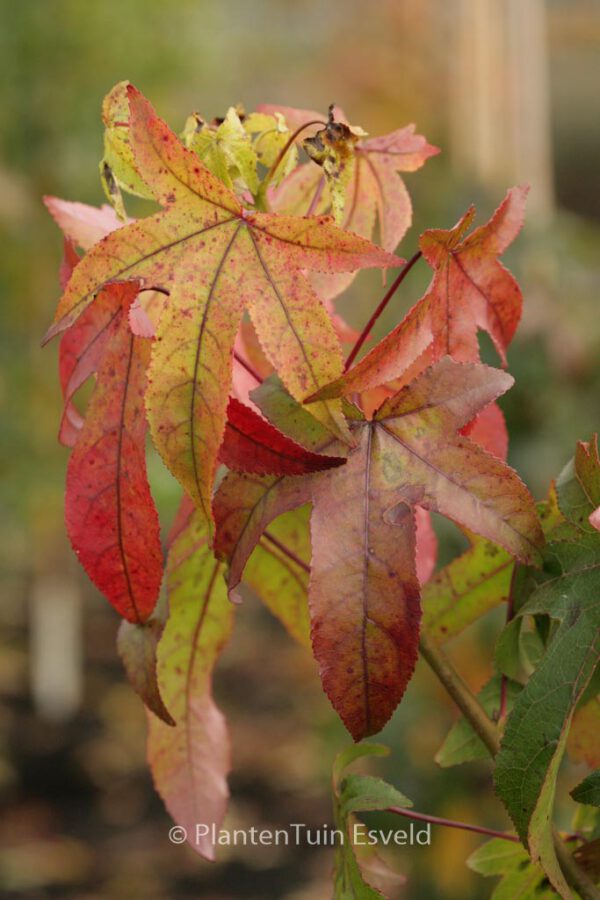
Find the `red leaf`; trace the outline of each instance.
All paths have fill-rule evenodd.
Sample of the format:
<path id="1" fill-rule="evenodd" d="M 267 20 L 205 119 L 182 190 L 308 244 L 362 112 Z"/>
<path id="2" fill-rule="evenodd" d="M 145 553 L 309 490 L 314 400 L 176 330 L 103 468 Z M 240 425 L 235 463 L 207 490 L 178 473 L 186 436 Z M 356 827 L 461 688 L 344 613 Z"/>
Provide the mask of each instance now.
<path id="1" fill-rule="evenodd" d="M 115 300 L 114 291 L 107 289 L 100 292 L 95 301 L 62 337 L 59 350 L 59 373 L 64 405 L 59 431 L 59 441 L 66 446 L 73 448 L 85 421 L 72 402 L 74 395 L 88 378 L 95 373 L 108 345 L 114 336 L 119 325 L 122 308 Z"/>
<path id="2" fill-rule="evenodd" d="M 143 402 L 146 368 L 150 350 L 149 342 L 131 334 L 128 323 L 128 310 L 137 292 L 137 283 L 107 285 L 100 299 L 111 297 L 115 314 L 113 335 L 99 366 L 97 382 L 84 425 L 69 461 L 65 512 L 67 528 L 73 547 L 89 576 L 122 616 L 135 624 L 146 621 L 154 609 L 162 578 L 162 557 L 158 518 L 147 481 L 145 457 L 145 440 L 146 426 Z"/>
<path id="3" fill-rule="evenodd" d="M 505 461 L 508 453 L 508 434 L 505 419 L 502 411 L 497 404 L 493 403 L 487 407 L 468 425 L 460 432 L 469 437 L 472 441 L 498 458 Z"/>
<path id="4" fill-rule="evenodd" d="M 513 337 L 521 316 L 522 296 L 516 279 L 496 260 L 515 239 L 523 224 L 527 187 L 517 187 L 508 191 L 507 196 L 487 223 L 464 236 L 474 217 L 474 207 L 450 230 L 427 230 L 421 237 L 420 246 L 424 256 L 435 271 L 433 283 L 423 302 L 427 303 L 432 317 L 431 326 L 434 336 L 433 359 L 449 354 L 459 361 L 475 361 L 479 359 L 477 329 L 485 330 L 490 336 L 502 361 L 506 362 L 505 351 Z"/>
<path id="5" fill-rule="evenodd" d="M 56 197 L 46 196 L 43 201 L 50 213 L 66 237 L 82 249 L 87 250 L 109 233 L 123 226 L 112 207 L 105 205 L 98 208 L 81 203 L 63 200 Z"/>
<path id="6" fill-rule="evenodd" d="M 404 382 L 415 377 L 429 365 L 447 355 L 466 362 L 479 360 L 478 329 L 488 332 L 502 360 L 506 361 L 505 351 L 513 337 L 521 315 L 522 295 L 517 282 L 497 259 L 517 235 L 523 223 L 527 187 L 512 188 L 487 224 L 475 229 L 468 237 L 464 236 L 474 217 L 474 207 L 451 230 L 428 230 L 421 236 L 420 245 L 424 256 L 434 269 L 434 277 L 426 295 L 412 308 L 404 319 L 358 363 L 340 378 L 310 395 L 306 402 L 333 398 L 385 384 L 401 378 Z"/>
<path id="7" fill-rule="evenodd" d="M 430 515 L 428 511 L 417 506 L 415 510 L 416 540 L 416 571 L 419 582 L 422 586 L 430 579 L 434 571 L 437 559 L 438 545 L 437 537 L 432 525 Z"/>
<path id="8" fill-rule="evenodd" d="M 198 512 L 189 510 L 189 502 L 185 497 L 178 518 L 181 527 L 170 549 L 167 566 L 167 589 L 170 613 L 158 650 L 158 681 L 162 695 L 176 722 L 176 727 L 169 727 L 154 716 L 149 716 L 148 757 L 156 787 L 174 820 L 186 829 L 189 843 L 196 852 L 211 861 L 216 856 L 210 828 L 220 829 L 228 800 L 227 776 L 230 766 L 230 747 L 225 719 L 212 698 L 212 670 L 231 633 L 235 608 L 228 600 L 221 572 L 222 567 L 213 557 L 207 542 L 206 523 Z M 205 826 L 197 834 L 197 826 Z"/>
<path id="9" fill-rule="evenodd" d="M 230 398 L 227 411 L 227 422 L 224 439 L 220 452 L 220 461 L 235 471 L 259 474 L 288 475 L 298 475 L 330 468 L 344 464 L 346 459 L 340 457 L 322 456 L 307 450 L 286 436 L 250 408 L 234 398 Z"/>

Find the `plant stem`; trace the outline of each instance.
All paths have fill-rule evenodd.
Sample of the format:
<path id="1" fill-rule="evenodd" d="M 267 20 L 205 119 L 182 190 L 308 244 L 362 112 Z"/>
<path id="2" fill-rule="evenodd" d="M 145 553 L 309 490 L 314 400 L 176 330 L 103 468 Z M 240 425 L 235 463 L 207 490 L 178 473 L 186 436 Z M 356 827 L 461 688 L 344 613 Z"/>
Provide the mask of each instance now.
<path id="1" fill-rule="evenodd" d="M 258 384 L 262 384 L 263 380 L 262 378 L 250 364 L 235 350 L 233 354 L 235 360 L 256 380 Z"/>
<path id="2" fill-rule="evenodd" d="M 265 530 L 262 535 L 292 561 L 306 572 L 310 574 L 310 566 L 306 563 L 276 537 L 266 530 Z"/>
<path id="3" fill-rule="evenodd" d="M 298 127 L 290 136 L 288 140 L 278 154 L 275 160 L 267 172 L 261 184 L 257 197 L 266 198 L 266 190 L 281 162 L 300 133 L 307 128 L 316 125 L 320 125 L 326 128 L 327 122 L 320 120 L 311 120 Z"/>
<path id="4" fill-rule="evenodd" d="M 492 757 L 496 755 L 500 746 L 497 729 L 462 678 L 456 671 L 441 649 L 422 632 L 420 643 L 421 653 L 456 704 L 484 743 Z M 555 828 L 553 834 L 554 849 L 560 866 L 567 881 L 580 895 L 583 900 L 600 900 L 600 891 L 569 851 Z"/>
<path id="5" fill-rule="evenodd" d="M 345 372 L 349 369 L 366 340 L 370 334 L 375 323 L 403 281 L 417 261 L 422 255 L 421 251 L 417 251 L 405 264 L 377 307 L 360 334 L 345 363 Z"/>
<path id="6" fill-rule="evenodd" d="M 423 631 L 420 640 L 420 650 L 422 655 L 485 745 L 492 757 L 496 755 L 500 747 L 497 730 L 494 724 L 487 715 L 471 690 L 451 664 L 444 653 Z"/>
<path id="7" fill-rule="evenodd" d="M 318 183 L 317 188 L 305 215 L 310 216 L 314 214 L 318 204 L 323 192 L 325 184 L 325 177 L 322 175 Z"/>
<path id="8" fill-rule="evenodd" d="M 487 715 L 470 689 L 439 647 L 422 632 L 419 650 L 459 708 L 486 746 L 492 758 L 497 754 L 500 744 L 496 727 Z M 588 875 L 569 851 L 560 835 L 554 830 L 553 834 L 554 848 L 560 866 L 568 882 L 580 895 L 583 900 L 600 900 L 600 892 Z M 439 817 L 427 815 L 398 807 L 389 807 L 387 811 L 400 815 L 419 820 L 470 831 L 521 843 L 518 837 L 486 828 Z M 265 531 L 264 536 L 303 570 L 310 573 L 310 566 L 301 559 L 274 536 Z M 567 839 L 573 839 L 571 834 Z"/>
<path id="9" fill-rule="evenodd" d="M 506 625 L 510 622 L 514 615 L 514 600 L 515 584 L 518 570 L 518 566 L 515 562 L 512 573 L 507 603 L 506 618 Z M 503 672 L 501 676 L 500 695 L 500 707 L 497 721 L 502 722 L 506 715 L 507 709 L 507 695 L 508 679 Z"/>
<path id="10" fill-rule="evenodd" d="M 486 828 L 481 826 L 464 823 L 459 821 L 416 812 L 410 809 L 398 807 L 389 807 L 386 811 L 420 821 L 473 832 L 483 834 L 492 837 L 500 838 L 509 841 L 517 843 L 521 843 L 519 838 L 515 835 Z"/>

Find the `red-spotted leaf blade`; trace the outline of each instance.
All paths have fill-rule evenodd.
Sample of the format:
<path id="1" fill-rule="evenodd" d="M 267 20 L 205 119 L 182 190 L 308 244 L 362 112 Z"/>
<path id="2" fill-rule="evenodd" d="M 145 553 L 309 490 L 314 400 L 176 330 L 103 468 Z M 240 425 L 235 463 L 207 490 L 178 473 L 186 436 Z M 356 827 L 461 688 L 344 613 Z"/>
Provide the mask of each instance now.
<path id="1" fill-rule="evenodd" d="M 172 817 L 187 831 L 188 841 L 196 852 L 210 860 L 216 856 L 210 829 L 221 827 L 228 800 L 227 776 L 230 768 L 230 745 L 225 719 L 213 701 L 211 690 L 213 668 L 231 632 L 235 607 L 228 600 L 220 564 L 214 558 L 208 547 L 206 525 L 201 513 L 191 512 L 186 499 L 177 534 L 170 549 L 167 565 L 167 586 L 170 614 L 158 650 L 158 681 L 163 698 L 176 722 L 175 727 L 170 727 L 155 717 L 149 716 L 148 757 L 156 787 Z"/>
<path id="2" fill-rule="evenodd" d="M 134 623 L 146 622 L 154 608 L 162 579 L 162 557 L 158 519 L 146 476 L 145 449 L 146 426 L 143 401 L 147 365 L 150 348 L 148 341 L 134 336 L 129 329 L 128 311 L 138 289 L 135 282 L 108 286 L 103 293 L 112 298 L 118 321 L 98 369 L 97 382 L 88 410 L 86 420 L 69 461 L 67 479 L 65 514 L 68 533 L 75 552 L 91 579 L 123 617 Z"/>
<path id="3" fill-rule="evenodd" d="M 153 440 L 167 465 L 210 523 L 210 501 L 219 448 L 223 437 L 231 380 L 232 350 L 244 308 L 249 309 L 263 349 L 293 395 L 301 399 L 341 373 L 341 355 L 332 323 L 300 270 L 335 272 L 398 264 L 396 258 L 359 237 L 342 231 L 324 217 L 296 218 L 244 210 L 238 198 L 207 170 L 194 153 L 186 149 L 137 90 L 129 85 L 131 143 L 138 172 L 165 210 L 113 232 L 93 247 L 77 267 L 60 302 L 55 321 L 47 337 L 63 330 L 79 317 L 105 282 L 127 278 L 143 278 L 145 285 L 170 291 L 157 328 L 148 379 L 147 408 Z M 340 437 L 349 439 L 338 401 L 316 402 L 310 410 Z"/>
<path id="4" fill-rule="evenodd" d="M 220 461 L 235 471 L 269 475 L 299 475 L 335 467 L 345 463 L 345 458 L 321 455 L 307 450 L 283 434 L 249 407 L 234 398 L 230 398 L 227 411 L 227 421 L 224 440 L 220 450 Z"/>

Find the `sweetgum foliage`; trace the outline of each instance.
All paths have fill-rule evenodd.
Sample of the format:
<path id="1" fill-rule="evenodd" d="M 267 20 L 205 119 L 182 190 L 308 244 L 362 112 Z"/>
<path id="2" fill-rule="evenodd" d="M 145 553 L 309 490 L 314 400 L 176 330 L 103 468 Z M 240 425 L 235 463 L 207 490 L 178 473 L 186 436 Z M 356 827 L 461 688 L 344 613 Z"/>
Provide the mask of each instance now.
<path id="1" fill-rule="evenodd" d="M 525 846 L 507 854 L 494 842 L 471 857 L 470 865 L 481 873 L 502 875 L 502 885 L 569 892 L 554 849 L 550 818 L 558 770 L 574 715 L 583 721 L 597 661 L 600 470 L 596 442 L 581 443 L 546 504 L 538 507 L 506 459 L 509 434 L 496 400 L 513 385 L 510 374 L 480 363 L 477 333 L 488 332 L 503 367 L 522 312 L 521 288 L 499 259 L 523 225 L 527 188 L 513 187 L 487 222 L 473 229 L 473 207 L 451 228 L 424 231 L 396 285 L 417 265 L 431 267 L 431 285 L 391 332 L 354 363 L 368 327 L 345 364 L 342 344 L 360 339 L 335 310 L 334 300 L 362 269 L 403 267 L 396 249 L 411 225 L 412 206 L 403 174 L 420 170 L 439 151 L 410 125 L 373 137 L 333 105 L 327 114 L 266 104 L 249 113 L 233 106 L 213 122 L 193 110 L 177 135 L 136 88 L 124 81 L 109 91 L 102 108 L 105 136 L 100 176 L 109 204 L 98 208 L 56 197 L 44 201 L 65 236 L 60 299 L 47 339 L 60 335 L 59 377 L 64 403 L 58 438 L 68 449 L 65 526 L 85 571 L 123 619 L 117 643 L 128 677 L 149 709 L 149 760 L 157 789 L 174 819 L 188 829 L 194 849 L 209 860 L 216 856 L 209 832 L 199 846 L 193 840 L 196 823 L 220 828 L 227 809 L 230 751 L 227 724 L 211 693 L 214 670 L 241 612 L 235 604 L 249 587 L 316 661 L 323 689 L 355 742 L 378 732 L 392 716 L 414 671 L 423 634 L 440 645 L 510 597 L 514 616 L 498 644 L 498 668 L 481 693 L 482 715 L 502 716 L 503 736 L 495 774 L 496 788 Z M 376 778 L 345 772 L 352 760 L 386 752 L 377 745 L 357 744 L 342 752 L 334 767 L 334 812 L 337 825 L 348 837 L 360 812 L 411 806 L 404 794 Z M 335 855 L 335 897 L 383 898 L 402 881 L 376 853 L 348 844 Z M 165 547 L 145 468 L 149 440 L 183 490 L 181 505 Z M 429 512 L 442 513 L 465 531 L 471 548 L 436 572 L 436 543 Z M 485 749 L 470 721 L 458 722 L 437 757 L 444 766 L 481 758 Z M 136 221 L 126 211 L 130 194 L 156 202 L 156 210 Z M 596 774 L 572 792 L 580 803 L 598 806 Z M 89 378 L 95 382 L 86 409 L 78 391 Z M 364 300 L 366 322 L 377 298 Z"/>

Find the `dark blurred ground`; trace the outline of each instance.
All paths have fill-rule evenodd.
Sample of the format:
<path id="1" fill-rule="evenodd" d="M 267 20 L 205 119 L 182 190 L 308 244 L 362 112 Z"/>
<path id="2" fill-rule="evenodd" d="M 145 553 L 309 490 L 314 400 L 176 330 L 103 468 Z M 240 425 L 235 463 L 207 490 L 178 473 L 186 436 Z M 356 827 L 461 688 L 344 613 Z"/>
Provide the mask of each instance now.
<path id="1" fill-rule="evenodd" d="M 445 152 L 407 180 L 416 207 L 415 224 L 399 250 L 409 257 L 424 226 L 450 226 L 474 199 L 484 219 L 501 199 L 504 187 L 460 164 L 452 100 L 459 59 L 454 28 L 470 11 L 469 2 L 382 0 L 370 9 L 357 0 L 262 0 L 252 3 L 235 0 L 132 0 L 20 2 L 0 0 L 0 113 L 2 152 L 0 166 L 1 414 L 0 583 L 2 589 L 0 663 L 0 890 L 5 897 L 174 898 L 318 900 L 329 896 L 330 851 L 311 848 L 226 849 L 213 867 L 166 839 L 170 822 L 152 788 L 144 759 L 144 712 L 123 678 L 114 647 L 117 618 L 76 569 L 62 533 L 62 491 L 66 454 L 55 441 L 59 409 L 55 346 L 41 352 L 38 345 L 58 298 L 59 234 L 40 203 L 45 193 L 97 204 L 103 201 L 96 166 L 101 153 L 100 103 L 110 86 L 126 77 L 138 85 L 176 129 L 193 108 L 210 117 L 241 100 L 248 110 L 261 100 L 324 109 L 333 99 L 373 135 L 412 122 Z M 518 383 L 504 403 L 511 432 L 511 461 L 539 497 L 570 455 L 576 439 L 586 438 L 600 426 L 600 244 L 599 95 L 600 3 L 575 0 L 547 3 L 548 20 L 551 186 L 557 205 L 533 221 L 506 259 L 522 281 L 527 305 L 522 331 L 508 358 Z M 236 635 L 218 671 L 217 694 L 230 719 L 235 749 L 230 825 L 284 826 L 297 820 L 318 826 L 329 820 L 329 778 L 333 755 L 348 740 L 320 692 L 313 663 L 251 602 L 240 613 Z M 393 747 L 392 759 L 379 768 L 424 811 L 507 828 L 484 765 L 443 772 L 431 761 L 454 715 L 427 672 L 419 669 L 405 700 L 381 738 Z M 480 842 L 474 835 L 436 829 L 432 848 L 397 851 L 397 865 L 410 876 L 403 897 L 448 900 L 489 896 L 489 886 L 465 870 L 463 860 Z M 500 622 L 493 617 L 455 643 L 455 658 L 473 686 L 481 686 L 490 670 L 485 647 Z M 354 325 L 363 324 L 382 290 L 376 278 L 361 276 L 343 306 Z M 176 488 L 156 461 L 151 463 L 153 486 L 167 519 L 177 500 Z M 415 275 L 378 333 L 420 295 L 428 280 L 424 265 Z M 448 559 L 457 543 L 447 528 L 441 552 Z M 567 768 L 565 780 L 573 783 L 578 772 Z"/>

